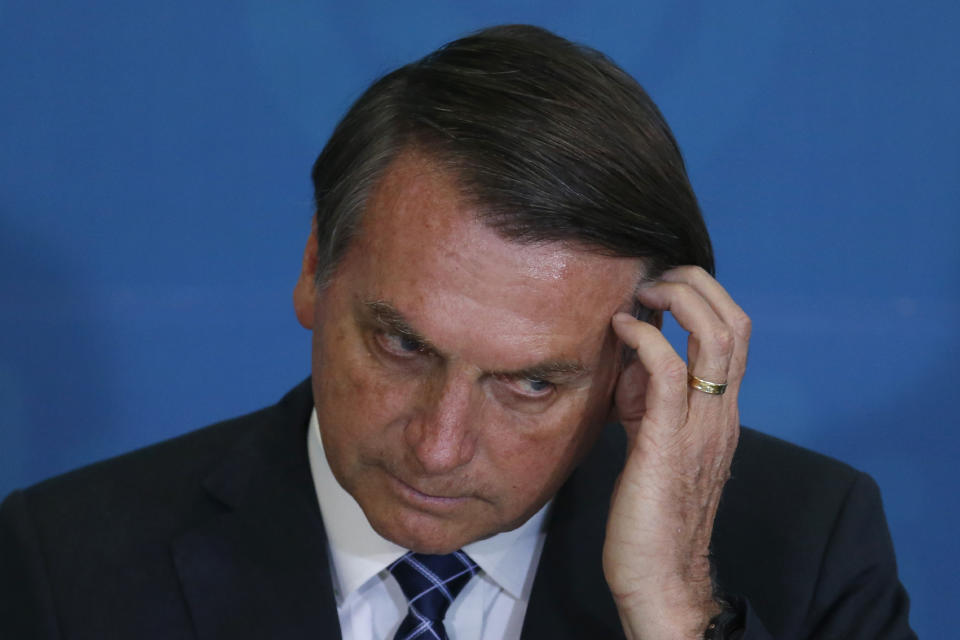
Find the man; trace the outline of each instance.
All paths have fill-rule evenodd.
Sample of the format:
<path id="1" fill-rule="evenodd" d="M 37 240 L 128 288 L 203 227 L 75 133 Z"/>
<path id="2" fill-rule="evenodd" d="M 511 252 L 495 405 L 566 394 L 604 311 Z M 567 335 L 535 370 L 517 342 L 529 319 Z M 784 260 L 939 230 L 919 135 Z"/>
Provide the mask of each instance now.
<path id="1" fill-rule="evenodd" d="M 603 56 L 533 27 L 499 27 L 459 40 L 377 82 L 351 108 L 313 167 L 317 211 L 294 296 L 297 317 L 313 334 L 313 376 L 274 407 L 17 492 L 4 503 L 0 525 L 2 637 L 399 638 L 884 638 L 913 637 L 877 492 L 871 480 L 843 465 L 739 427 L 736 399 L 746 362 L 749 320 L 713 277 L 713 252 L 678 150 L 659 112 L 637 84 Z M 667 311 L 691 334 L 685 363 L 657 329 Z"/>

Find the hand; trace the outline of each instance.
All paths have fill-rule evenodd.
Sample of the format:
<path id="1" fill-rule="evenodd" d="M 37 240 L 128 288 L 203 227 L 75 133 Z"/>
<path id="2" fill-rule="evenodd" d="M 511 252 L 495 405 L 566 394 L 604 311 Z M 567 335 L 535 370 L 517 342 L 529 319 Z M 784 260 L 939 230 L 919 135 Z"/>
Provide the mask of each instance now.
<path id="1" fill-rule="evenodd" d="M 737 397 L 746 362 L 751 321 L 715 279 L 699 267 L 680 267 L 666 272 L 660 281 L 639 291 L 637 300 L 650 309 L 670 312 L 689 333 L 686 364 L 656 327 L 619 312 L 612 319 L 613 328 L 624 344 L 637 352 L 622 371 L 615 394 L 615 409 L 628 437 L 627 459 L 613 495 L 603 554 L 604 571 L 628 638 L 647 640 L 701 638 L 710 618 L 721 610 L 713 598 L 708 551 L 715 514 L 739 435 Z M 688 387 L 688 371 L 704 380 L 728 383 L 725 395 L 712 395 Z"/>

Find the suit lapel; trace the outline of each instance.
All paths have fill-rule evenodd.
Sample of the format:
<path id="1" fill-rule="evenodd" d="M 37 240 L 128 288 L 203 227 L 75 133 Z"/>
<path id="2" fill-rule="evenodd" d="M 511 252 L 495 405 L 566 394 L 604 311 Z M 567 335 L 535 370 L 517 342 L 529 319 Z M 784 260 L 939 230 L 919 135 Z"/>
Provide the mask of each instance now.
<path id="1" fill-rule="evenodd" d="M 624 439 L 620 425 L 607 425 L 597 444 L 571 476 L 557 495 L 550 518 L 547 538 L 537 571 L 521 636 L 522 640 L 570 640 L 586 638 L 624 638 L 618 615 L 602 572 L 602 549 L 611 492 L 624 460 Z"/>
<path id="2" fill-rule="evenodd" d="M 305 446 L 307 421 L 312 404 L 308 380 L 265 414 L 261 423 L 236 446 L 203 485 L 212 497 L 223 506 L 222 512 L 207 519 L 174 542 L 174 559 L 197 633 L 201 640 L 279 637 L 287 639 L 317 639 L 341 637 L 329 569 L 324 530 L 313 487 Z"/>

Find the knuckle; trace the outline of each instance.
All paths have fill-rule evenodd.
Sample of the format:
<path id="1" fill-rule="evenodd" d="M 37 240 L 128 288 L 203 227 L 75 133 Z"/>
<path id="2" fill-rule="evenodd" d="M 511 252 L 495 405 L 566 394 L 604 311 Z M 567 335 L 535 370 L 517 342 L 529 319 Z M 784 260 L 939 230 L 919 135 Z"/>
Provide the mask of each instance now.
<path id="1" fill-rule="evenodd" d="M 695 281 L 707 273 L 701 267 L 692 265 L 682 265 L 673 268 L 664 274 L 664 280 L 676 283 L 690 283 Z"/>
<path id="2" fill-rule="evenodd" d="M 677 268 L 678 273 L 679 273 L 690 279 L 695 279 L 701 277 L 706 273 L 700 266 L 694 265 L 684 265 Z"/>
<path id="3" fill-rule="evenodd" d="M 743 339 L 747 339 L 751 335 L 752 327 L 752 320 L 747 314 L 741 311 L 733 320 L 735 333 Z"/>
<path id="4" fill-rule="evenodd" d="M 665 381 L 671 384 L 686 384 L 687 376 L 687 367 L 685 362 L 677 356 L 666 358 L 661 367 L 662 375 Z"/>
<path id="5" fill-rule="evenodd" d="M 712 341 L 716 349 L 720 354 L 725 355 L 732 353 L 734 347 L 735 339 L 733 332 L 725 327 L 719 327 L 714 332 L 712 336 Z"/>
<path id="6" fill-rule="evenodd" d="M 706 270 L 700 266 L 696 265 L 690 265 L 687 267 L 689 275 L 693 278 L 700 279 L 706 277 L 710 277 Z"/>
<path id="7" fill-rule="evenodd" d="M 693 286 L 686 281 L 670 282 L 672 294 L 678 304 L 686 308 L 690 307 L 696 303 L 700 297 L 700 295 Z"/>

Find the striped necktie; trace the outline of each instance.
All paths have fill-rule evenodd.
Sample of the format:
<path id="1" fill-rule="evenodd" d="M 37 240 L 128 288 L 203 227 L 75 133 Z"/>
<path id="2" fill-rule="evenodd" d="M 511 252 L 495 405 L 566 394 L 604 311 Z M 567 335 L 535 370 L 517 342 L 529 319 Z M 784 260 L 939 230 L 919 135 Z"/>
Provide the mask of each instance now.
<path id="1" fill-rule="evenodd" d="M 443 619 L 449 606 L 474 574 L 480 569 L 464 552 L 458 550 L 450 554 L 436 555 L 408 552 L 388 567 L 400 586 L 409 603 L 409 609 L 395 636 L 395 640 L 449 640 L 443 625 Z"/>

